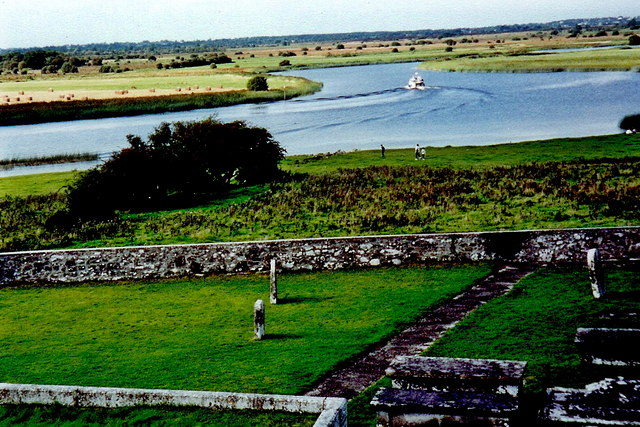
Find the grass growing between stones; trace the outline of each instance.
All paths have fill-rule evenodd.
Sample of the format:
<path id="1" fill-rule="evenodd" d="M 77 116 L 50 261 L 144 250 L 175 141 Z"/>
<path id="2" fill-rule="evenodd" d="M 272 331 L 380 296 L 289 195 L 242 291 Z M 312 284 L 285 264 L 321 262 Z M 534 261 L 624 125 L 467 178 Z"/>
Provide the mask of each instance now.
<path id="1" fill-rule="evenodd" d="M 535 273 L 519 282 L 509 294 L 489 302 L 475 311 L 427 351 L 425 355 L 432 356 L 522 360 L 529 362 L 526 389 L 530 392 L 538 392 L 549 386 L 580 386 L 590 381 L 589 370 L 581 367 L 574 339 L 577 327 L 630 327 L 623 324 L 616 325 L 598 318 L 604 313 L 615 312 L 638 312 L 640 305 L 638 297 L 640 282 L 637 271 L 627 270 L 615 270 L 609 273 L 608 295 L 600 302 L 593 299 L 586 270 L 570 270 L 547 268 Z"/>
<path id="2" fill-rule="evenodd" d="M 102 285 L 96 284 L 55 287 L 3 288 L 0 293 L 0 377 L 4 382 L 204 390 L 292 394 L 302 392 L 338 364 L 408 324 L 431 306 L 453 296 L 487 273 L 488 266 L 386 268 L 358 271 L 282 275 L 279 291 L 285 303 L 276 306 L 267 304 L 266 340 L 253 341 L 252 307 L 257 298 L 268 301 L 268 279 L 264 276 L 239 276 Z"/>
<path id="3" fill-rule="evenodd" d="M 2 405 L 0 409 L 0 426 L 59 426 L 72 427 L 105 425 L 114 426 L 147 425 L 212 425 L 230 427 L 242 427 L 250 425 L 269 426 L 312 426 L 318 416 L 313 414 L 271 413 L 244 411 L 217 411 L 205 408 L 140 407 L 122 408 L 72 408 L 59 405 Z"/>

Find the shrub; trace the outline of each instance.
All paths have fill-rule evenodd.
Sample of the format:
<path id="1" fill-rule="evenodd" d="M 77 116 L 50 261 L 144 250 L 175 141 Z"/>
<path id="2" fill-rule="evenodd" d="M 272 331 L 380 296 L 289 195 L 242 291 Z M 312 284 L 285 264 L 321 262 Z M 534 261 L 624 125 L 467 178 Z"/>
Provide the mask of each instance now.
<path id="1" fill-rule="evenodd" d="M 269 90 L 267 80 L 264 76 L 255 76 L 251 78 L 250 78 L 247 83 L 247 89 L 253 91 L 267 91 Z"/>
<path id="2" fill-rule="evenodd" d="M 392 48 L 391 52 L 393 53 L 397 53 L 400 51 L 396 48 Z"/>
<path id="3" fill-rule="evenodd" d="M 69 188 L 69 210 L 74 217 L 108 216 L 116 210 L 135 210 L 163 208 L 180 205 L 197 203 L 224 194 L 234 187 L 268 182 L 277 179 L 281 174 L 277 164 L 284 158 L 284 151 L 266 129 L 248 126 L 240 121 L 225 123 L 210 118 L 202 121 L 163 123 L 150 134 L 147 141 L 133 135 L 126 136 L 130 146 L 123 149 L 102 165 L 86 172 Z"/>
<path id="4" fill-rule="evenodd" d="M 451 52 L 453 51 L 453 47 L 449 46 L 445 48 L 445 52 Z M 494 48 L 493 44 L 492 46 L 491 44 L 490 48 Z"/>
<path id="5" fill-rule="evenodd" d="M 115 72 L 114 68 L 112 66 L 108 65 L 102 65 L 99 70 L 100 73 L 110 73 Z"/>
<path id="6" fill-rule="evenodd" d="M 634 34 L 629 37 L 629 45 L 640 45 L 640 36 Z"/>
<path id="7" fill-rule="evenodd" d="M 290 61 L 288 60 L 282 60 L 281 62 L 280 60 L 279 66 L 287 66 L 291 65 Z"/>
<path id="8" fill-rule="evenodd" d="M 78 67 L 73 65 L 69 62 L 64 62 L 66 63 L 63 63 L 60 69 L 60 72 L 64 73 L 62 74 L 73 73 L 78 73 Z"/>
<path id="9" fill-rule="evenodd" d="M 163 64 L 161 63 L 157 63 L 156 66 L 157 69 L 163 69 Z"/>
<path id="10" fill-rule="evenodd" d="M 345 48 L 344 44 L 337 44 L 336 49 L 343 49 Z"/>

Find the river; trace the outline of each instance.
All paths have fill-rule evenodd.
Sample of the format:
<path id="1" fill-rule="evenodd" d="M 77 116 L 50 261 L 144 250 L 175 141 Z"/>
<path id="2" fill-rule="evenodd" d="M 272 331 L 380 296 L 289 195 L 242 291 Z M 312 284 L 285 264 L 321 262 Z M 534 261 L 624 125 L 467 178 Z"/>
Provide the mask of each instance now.
<path id="1" fill-rule="evenodd" d="M 212 109 L 138 116 L 16 126 L 0 127 L 0 158 L 12 158 L 83 152 L 99 153 L 104 156 L 126 145 L 125 134 L 135 134 L 145 136 L 162 121 L 195 120 L 214 115 L 223 121 L 244 120 L 256 126 L 266 127 L 287 150 L 289 155 L 359 149 L 375 149 L 382 143 L 388 148 L 422 145 L 479 145 L 558 137 L 574 137 L 618 132 L 618 122 L 626 115 L 638 112 L 637 95 L 640 91 L 640 73 L 622 72 L 504 74 L 420 72 L 428 86 L 426 91 L 409 91 L 401 88 L 417 69 L 417 63 L 394 64 L 303 70 L 285 73 L 324 82 L 323 91 L 301 98 L 269 103 L 241 105 Z M 95 163 L 88 162 L 81 165 L 67 164 L 32 168 L 24 167 L 0 172 L 0 176 L 88 167 Z"/>

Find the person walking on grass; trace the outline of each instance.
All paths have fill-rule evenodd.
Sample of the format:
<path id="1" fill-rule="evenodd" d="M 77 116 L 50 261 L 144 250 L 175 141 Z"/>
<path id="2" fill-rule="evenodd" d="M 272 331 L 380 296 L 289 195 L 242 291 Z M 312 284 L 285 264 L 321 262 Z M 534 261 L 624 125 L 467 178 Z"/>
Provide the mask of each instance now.
<path id="1" fill-rule="evenodd" d="M 380 146 L 381 148 L 381 158 L 385 159 L 385 153 L 386 149 L 385 149 L 384 145 L 381 144 Z"/>
<path id="2" fill-rule="evenodd" d="M 418 160 L 420 157 L 420 148 L 419 144 L 416 144 L 415 151 L 415 160 Z"/>

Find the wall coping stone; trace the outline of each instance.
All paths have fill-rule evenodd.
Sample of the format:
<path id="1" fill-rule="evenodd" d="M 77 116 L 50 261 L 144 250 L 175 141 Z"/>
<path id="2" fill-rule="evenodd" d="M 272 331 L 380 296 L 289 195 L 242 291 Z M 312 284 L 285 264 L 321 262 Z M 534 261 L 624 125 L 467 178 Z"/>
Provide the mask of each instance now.
<path id="1" fill-rule="evenodd" d="M 140 405 L 151 406 L 161 405 L 178 406 L 194 406 L 220 410 L 229 409 L 272 411 L 281 411 L 295 413 L 318 413 L 319 416 L 313 427 L 342 427 L 347 425 L 347 400 L 342 398 L 260 394 L 183 390 L 147 389 L 53 385 L 23 384 L 0 383 L 0 404 L 58 404 L 77 407 L 124 407 Z"/>

